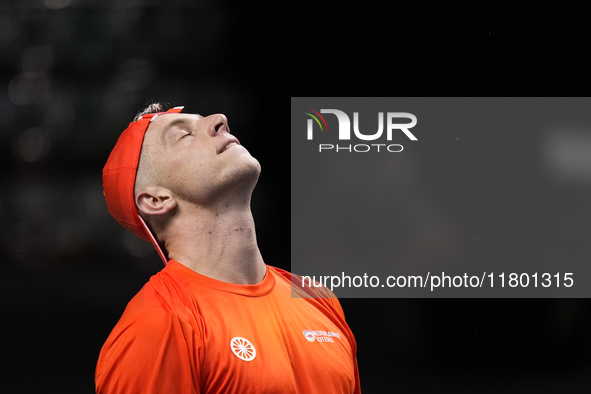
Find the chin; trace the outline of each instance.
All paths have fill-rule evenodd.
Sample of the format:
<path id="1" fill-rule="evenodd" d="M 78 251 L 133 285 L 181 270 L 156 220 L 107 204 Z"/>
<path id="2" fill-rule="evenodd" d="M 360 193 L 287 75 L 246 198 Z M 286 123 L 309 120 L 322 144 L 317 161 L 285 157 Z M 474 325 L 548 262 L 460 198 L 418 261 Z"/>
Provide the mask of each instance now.
<path id="1" fill-rule="evenodd" d="M 260 174 L 261 170 L 261 166 L 259 162 L 254 157 L 250 156 L 250 160 L 246 163 L 243 169 L 243 174 L 244 178 L 249 179 L 250 179 L 256 183 Z"/>
<path id="2" fill-rule="evenodd" d="M 226 185 L 222 188 L 253 188 L 255 186 L 261 171 L 261 165 L 256 159 L 249 154 L 241 156 L 240 160 L 235 160 L 232 166 L 227 168 L 227 171 L 223 177 L 222 183 Z"/>
<path id="3" fill-rule="evenodd" d="M 261 170 L 261 166 L 258 160 L 256 159 L 245 149 L 243 155 L 241 155 L 241 160 L 239 160 L 239 164 L 237 163 L 245 173 L 256 172 L 257 179 Z"/>

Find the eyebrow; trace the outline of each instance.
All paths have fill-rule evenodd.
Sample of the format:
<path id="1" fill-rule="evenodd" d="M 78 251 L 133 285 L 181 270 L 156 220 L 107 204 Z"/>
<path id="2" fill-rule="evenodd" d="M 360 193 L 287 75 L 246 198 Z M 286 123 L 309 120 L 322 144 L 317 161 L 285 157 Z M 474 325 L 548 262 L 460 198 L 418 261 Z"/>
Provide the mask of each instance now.
<path id="1" fill-rule="evenodd" d="M 166 125 L 161 134 L 162 141 L 165 145 L 166 143 L 166 136 L 171 129 L 176 126 L 182 125 L 183 126 L 190 126 L 191 124 L 191 119 L 189 118 L 184 117 L 182 118 L 178 118 L 172 121 L 167 125 Z M 202 115 L 196 114 L 199 118 L 197 119 L 200 119 L 204 117 Z"/>

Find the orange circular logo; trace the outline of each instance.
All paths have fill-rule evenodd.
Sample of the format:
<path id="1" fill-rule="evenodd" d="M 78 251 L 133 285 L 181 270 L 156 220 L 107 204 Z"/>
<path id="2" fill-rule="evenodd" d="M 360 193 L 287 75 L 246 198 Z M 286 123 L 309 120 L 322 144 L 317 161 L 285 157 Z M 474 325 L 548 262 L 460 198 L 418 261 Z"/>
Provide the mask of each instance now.
<path id="1" fill-rule="evenodd" d="M 230 345 L 233 353 L 239 358 L 245 361 L 252 361 L 256 356 L 256 350 L 252 343 L 248 340 L 244 338 L 240 337 L 234 337 L 231 341 Z"/>

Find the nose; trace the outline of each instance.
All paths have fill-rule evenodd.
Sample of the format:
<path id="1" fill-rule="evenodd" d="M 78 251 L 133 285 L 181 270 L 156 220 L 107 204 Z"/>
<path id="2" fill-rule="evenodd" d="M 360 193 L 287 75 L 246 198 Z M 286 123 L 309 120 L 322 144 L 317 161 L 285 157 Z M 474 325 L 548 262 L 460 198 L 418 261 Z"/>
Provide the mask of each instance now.
<path id="1" fill-rule="evenodd" d="M 212 136 L 223 133 L 229 133 L 228 121 L 226 116 L 223 114 L 216 114 L 208 116 L 212 119 L 209 128 L 209 134 Z"/>

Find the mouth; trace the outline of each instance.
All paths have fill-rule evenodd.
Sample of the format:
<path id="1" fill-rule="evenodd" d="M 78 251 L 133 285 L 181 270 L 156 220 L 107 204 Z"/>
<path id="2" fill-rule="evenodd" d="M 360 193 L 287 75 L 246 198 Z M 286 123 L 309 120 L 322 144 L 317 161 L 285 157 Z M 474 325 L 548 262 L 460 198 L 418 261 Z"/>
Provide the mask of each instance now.
<path id="1" fill-rule="evenodd" d="M 220 153 L 226 152 L 225 151 L 234 146 L 240 145 L 239 141 L 236 139 L 232 139 L 218 151 L 218 155 Z"/>

